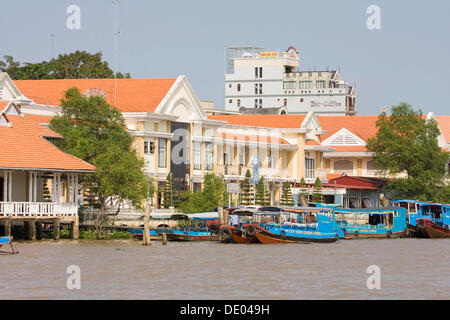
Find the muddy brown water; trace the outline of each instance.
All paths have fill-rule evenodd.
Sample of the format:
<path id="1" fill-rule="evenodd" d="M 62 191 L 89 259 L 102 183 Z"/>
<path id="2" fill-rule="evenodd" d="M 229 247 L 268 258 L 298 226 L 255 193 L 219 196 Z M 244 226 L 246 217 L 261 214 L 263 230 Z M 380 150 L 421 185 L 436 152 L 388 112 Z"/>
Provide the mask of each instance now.
<path id="1" fill-rule="evenodd" d="M 48 240 L 30 243 L 18 242 L 19 255 L 0 255 L 0 299 L 450 299 L 450 264 L 449 253 L 450 241 L 446 239 L 388 239 L 383 240 L 343 240 L 333 244 L 239 245 L 221 244 L 213 242 L 169 243 L 166 247 L 155 241 L 152 247 L 144 247 L 137 241 Z M 69 276 L 66 272 L 69 265 L 78 265 L 81 271 L 81 290 L 67 290 L 66 281 Z M 366 268 L 371 265 L 378 265 L 381 271 L 381 289 L 369 290 L 366 284 L 368 276 Z"/>

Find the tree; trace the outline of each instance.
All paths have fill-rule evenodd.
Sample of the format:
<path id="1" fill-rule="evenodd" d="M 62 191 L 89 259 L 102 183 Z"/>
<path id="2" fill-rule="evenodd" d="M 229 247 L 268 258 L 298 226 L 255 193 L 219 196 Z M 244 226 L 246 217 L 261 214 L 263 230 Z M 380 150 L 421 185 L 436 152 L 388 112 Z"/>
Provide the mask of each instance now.
<path id="1" fill-rule="evenodd" d="M 305 180 L 302 176 L 299 187 L 300 187 L 299 198 L 299 199 L 301 206 L 306 207 L 308 206 L 309 199 L 308 188 Z"/>
<path id="2" fill-rule="evenodd" d="M 211 211 L 215 208 L 220 206 L 224 206 L 227 200 L 225 196 L 226 186 L 223 180 L 223 176 L 218 176 L 213 173 L 207 173 L 204 175 L 204 179 L 203 190 L 196 192 L 188 191 L 183 195 L 182 200 L 183 200 L 180 206 L 181 211 L 185 213 L 192 213 L 207 212 Z"/>
<path id="3" fill-rule="evenodd" d="M 102 60 L 102 52 L 91 54 L 85 51 L 78 51 L 68 54 L 63 54 L 48 61 L 44 61 L 37 63 L 25 63 L 21 66 L 19 62 L 14 61 L 13 57 L 9 56 L 4 56 L 4 61 L 0 61 L 0 70 L 8 73 L 13 80 L 31 80 L 54 79 L 87 79 L 114 78 L 114 71 L 109 67 L 108 62 Z M 129 73 L 123 74 L 119 72 L 115 74 L 117 78 L 131 78 Z"/>
<path id="4" fill-rule="evenodd" d="M 257 206 L 258 205 L 265 206 L 269 206 L 270 204 L 270 196 L 269 191 L 265 183 L 264 177 L 261 177 L 258 184 L 256 188 L 256 194 L 255 198 Z"/>
<path id="5" fill-rule="evenodd" d="M 244 180 L 242 183 L 242 192 L 240 196 L 240 204 L 245 205 L 251 205 L 253 202 L 252 188 L 251 181 L 251 174 L 249 169 L 247 169 Z"/>
<path id="6" fill-rule="evenodd" d="M 173 175 L 174 174 L 170 173 L 167 176 L 165 185 L 164 186 L 164 193 L 163 206 L 164 208 L 168 208 L 173 205 L 175 194 L 175 188 Z"/>
<path id="7" fill-rule="evenodd" d="M 96 221 L 97 237 L 101 236 L 102 226 L 108 215 L 109 210 L 119 214 L 121 206 L 127 203 L 141 210 L 143 203 L 153 193 L 154 181 L 143 173 L 144 165 L 144 160 L 138 157 L 132 147 L 132 138 L 126 130 L 125 122 L 120 112 L 108 104 L 103 97 L 98 96 L 84 97 L 76 87 L 67 90 L 61 102 L 61 115 L 53 118 L 50 124 L 50 128 L 64 136 L 63 140 L 53 142 L 62 150 L 78 157 L 96 166 L 97 170 L 95 174 L 85 176 L 83 182 L 91 194 L 91 199 L 95 199 L 99 210 Z"/>
<path id="8" fill-rule="evenodd" d="M 286 181 L 283 185 L 282 189 L 282 193 L 280 201 L 281 205 L 286 206 L 293 206 L 293 200 L 292 195 L 291 186 L 289 181 Z"/>
<path id="9" fill-rule="evenodd" d="M 322 186 L 322 185 L 320 180 L 318 176 L 315 181 L 313 194 L 312 197 L 313 202 L 319 203 L 323 203 Z"/>
<path id="10" fill-rule="evenodd" d="M 401 103 L 392 107 L 392 115 L 381 114 L 376 123 L 378 131 L 375 137 L 368 140 L 367 150 L 374 153 L 375 166 L 390 175 L 396 176 L 400 174 L 407 174 L 402 178 L 396 178 L 385 186 L 389 189 L 395 191 L 396 197 L 406 198 L 429 201 L 436 201 L 441 189 L 445 184 L 445 168 L 449 155 L 441 150 L 438 144 L 438 139 L 440 132 L 436 122 L 432 119 L 425 119 L 421 111 L 415 111 L 408 103 Z"/>

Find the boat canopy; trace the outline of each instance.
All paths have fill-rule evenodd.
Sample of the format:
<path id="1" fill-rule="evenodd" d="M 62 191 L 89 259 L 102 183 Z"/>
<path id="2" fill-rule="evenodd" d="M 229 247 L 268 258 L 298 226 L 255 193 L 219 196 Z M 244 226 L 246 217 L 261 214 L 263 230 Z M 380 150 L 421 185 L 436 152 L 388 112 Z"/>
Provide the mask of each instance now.
<path id="1" fill-rule="evenodd" d="M 204 212 L 202 213 L 198 213 L 188 214 L 189 219 L 194 220 L 216 220 L 219 218 L 218 213 L 219 212 Z"/>
<path id="2" fill-rule="evenodd" d="M 387 214 L 394 212 L 392 211 L 397 211 L 401 208 L 397 207 L 382 207 L 384 208 L 376 209 L 371 208 L 367 209 L 362 208 L 348 209 L 335 209 L 335 213 L 340 214 L 368 214 L 385 215 L 389 215 Z"/>

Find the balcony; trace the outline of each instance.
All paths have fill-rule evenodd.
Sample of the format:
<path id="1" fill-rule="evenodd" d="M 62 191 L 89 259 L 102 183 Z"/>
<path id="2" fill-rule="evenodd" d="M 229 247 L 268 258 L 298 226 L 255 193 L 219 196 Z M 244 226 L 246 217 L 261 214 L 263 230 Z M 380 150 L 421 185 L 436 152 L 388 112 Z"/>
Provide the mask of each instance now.
<path id="1" fill-rule="evenodd" d="M 68 203 L 46 202 L 0 202 L 0 217 L 60 217 L 71 216 L 73 217 L 78 216 L 78 205 L 75 203 Z"/>

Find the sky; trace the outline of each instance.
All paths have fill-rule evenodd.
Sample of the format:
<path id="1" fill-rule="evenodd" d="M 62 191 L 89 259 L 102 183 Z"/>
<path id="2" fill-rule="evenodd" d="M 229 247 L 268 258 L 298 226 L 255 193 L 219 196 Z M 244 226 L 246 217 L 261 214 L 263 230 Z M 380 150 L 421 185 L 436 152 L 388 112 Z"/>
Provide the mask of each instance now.
<path id="1" fill-rule="evenodd" d="M 120 0 L 118 7 L 118 22 L 120 33 L 118 40 L 118 71 L 129 72 L 133 78 L 167 78 L 185 74 L 199 99 L 215 101 L 217 108 L 224 108 L 224 51 L 227 46 L 259 46 L 271 51 L 282 50 L 294 45 L 300 54 L 300 69 L 339 69 L 344 80 L 356 86 L 358 95 L 356 109 L 358 115 L 378 115 L 383 105 L 388 107 L 406 101 L 416 109 L 441 115 L 450 115 L 449 91 L 450 87 L 450 0 L 398 0 L 392 1 L 370 0 L 314 1 L 286 0 L 282 1 L 264 0 L 182 0 L 178 1 Z M 0 57 L 11 55 L 19 62 L 38 62 L 49 59 L 54 55 L 82 50 L 93 53 L 101 51 L 112 68 L 114 64 L 114 7 L 112 0 L 15 0 L 1 2 L 1 17 Z M 369 5 L 377 5 L 380 9 L 381 29 L 369 30 L 367 20 L 371 15 L 366 12 Z M 80 29 L 69 29 L 66 24 L 71 15 L 66 12 L 71 4 L 80 7 Z"/>

